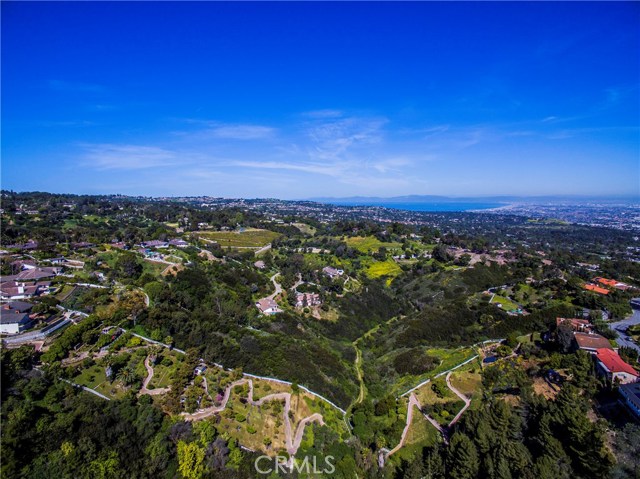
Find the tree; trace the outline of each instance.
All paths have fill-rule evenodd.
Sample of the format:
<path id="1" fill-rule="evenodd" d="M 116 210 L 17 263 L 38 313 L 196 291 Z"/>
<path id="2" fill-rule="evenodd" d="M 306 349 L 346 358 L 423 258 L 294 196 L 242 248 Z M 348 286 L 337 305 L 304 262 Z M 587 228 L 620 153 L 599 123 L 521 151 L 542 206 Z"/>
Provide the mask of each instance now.
<path id="1" fill-rule="evenodd" d="M 185 479 L 200 479 L 203 475 L 205 471 L 204 461 L 205 455 L 205 450 L 196 442 L 187 443 L 183 441 L 178 441 L 177 447 L 178 463 L 179 464 L 178 469 L 179 471 Z"/>
<path id="2" fill-rule="evenodd" d="M 556 335 L 558 343 L 562 351 L 566 353 L 570 351 L 572 347 L 574 335 L 573 334 L 573 330 L 569 324 L 561 323 L 558 327 L 556 331 Z"/>
<path id="3" fill-rule="evenodd" d="M 127 365 L 118 372 L 117 379 L 123 382 L 127 386 L 131 384 L 135 381 L 137 377 L 133 368 Z"/>
<path id="4" fill-rule="evenodd" d="M 448 453 L 448 460 L 447 460 L 449 476 L 459 479 L 473 479 L 478 477 L 479 467 L 479 459 L 477 450 L 475 445 L 466 435 L 457 432 L 452 436 Z"/>

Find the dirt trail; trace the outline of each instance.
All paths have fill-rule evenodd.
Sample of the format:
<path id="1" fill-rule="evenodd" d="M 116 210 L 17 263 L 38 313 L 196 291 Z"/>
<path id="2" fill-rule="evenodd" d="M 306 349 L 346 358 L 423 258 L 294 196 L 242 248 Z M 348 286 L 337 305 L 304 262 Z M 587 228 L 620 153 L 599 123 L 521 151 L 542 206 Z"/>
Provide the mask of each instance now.
<path id="1" fill-rule="evenodd" d="M 282 287 L 276 280 L 276 278 L 281 274 L 279 273 L 275 273 L 270 279 L 272 283 L 273 283 L 275 288 L 275 292 L 271 295 L 266 298 L 271 299 L 273 299 L 272 300 L 282 292 Z"/>
<path id="2" fill-rule="evenodd" d="M 450 428 L 458 421 L 461 416 L 469 407 L 472 401 L 454 387 L 453 386 L 450 381 L 451 372 L 449 372 L 446 377 L 446 383 L 450 390 L 454 392 L 458 397 L 464 401 L 465 405 L 458 413 L 454 418 L 449 424 L 448 427 Z"/>
<path id="3" fill-rule="evenodd" d="M 285 402 L 283 413 L 285 435 L 285 440 L 287 452 L 293 457 L 296 453 L 302 440 L 305 426 L 311 422 L 317 422 L 321 425 L 325 424 L 321 414 L 315 413 L 301 420 L 295 432 L 292 432 L 292 425 L 289 416 L 289 412 L 291 408 L 291 393 L 286 392 L 270 394 L 257 400 L 253 400 L 253 380 L 244 378 L 231 383 L 225 390 L 223 398 L 220 406 L 215 406 L 192 413 L 182 413 L 183 418 L 187 421 L 194 421 L 204 419 L 215 414 L 219 413 L 225 409 L 230 397 L 232 391 L 235 386 L 248 384 L 249 388 L 247 399 L 250 404 L 254 406 L 260 406 L 266 402 L 276 400 Z"/>
<path id="4" fill-rule="evenodd" d="M 153 377 L 154 373 L 153 368 L 149 362 L 150 357 L 148 355 L 144 362 L 145 367 L 147 371 L 147 377 L 144 379 L 142 387 L 137 395 L 144 395 L 146 394 L 151 396 L 164 394 L 170 391 L 170 388 L 162 388 L 148 389 L 148 386 Z"/>

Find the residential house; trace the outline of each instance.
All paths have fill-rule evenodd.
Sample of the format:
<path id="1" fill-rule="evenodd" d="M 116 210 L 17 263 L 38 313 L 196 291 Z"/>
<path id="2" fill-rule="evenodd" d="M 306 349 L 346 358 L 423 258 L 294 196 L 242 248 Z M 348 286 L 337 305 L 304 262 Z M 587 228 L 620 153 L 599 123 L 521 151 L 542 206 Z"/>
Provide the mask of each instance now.
<path id="1" fill-rule="evenodd" d="M 189 246 L 189 243 L 181 239 L 177 238 L 169 241 L 168 245 L 173 246 L 179 248 L 185 248 Z"/>
<path id="2" fill-rule="evenodd" d="M 156 240 L 152 240 L 150 241 L 142 242 L 141 244 L 142 248 L 167 248 L 169 245 L 169 243 L 165 241 Z"/>
<path id="3" fill-rule="evenodd" d="M 28 313 L 31 309 L 33 305 L 23 302 L 13 302 L 2 305 L 0 309 L 0 333 L 5 334 L 18 334 L 29 328 L 32 322 L 32 320 Z"/>
<path id="4" fill-rule="evenodd" d="M 601 277 L 596 277 L 593 281 L 607 287 L 625 291 L 633 287 L 629 285 L 618 281 L 613 279 L 609 279 Z"/>
<path id="5" fill-rule="evenodd" d="M 593 333 L 589 333 L 576 332 L 574 335 L 574 341 L 578 349 L 586 351 L 592 354 L 596 353 L 598 349 L 607 349 L 612 350 L 614 349 L 606 338 L 598 334 Z"/>
<path id="6" fill-rule="evenodd" d="M 4 301 L 9 301 L 29 298 L 43 294 L 48 294 L 50 290 L 51 284 L 50 282 L 37 282 L 33 284 L 27 284 L 23 282 L 9 281 L 0 284 L 0 299 Z"/>
<path id="7" fill-rule="evenodd" d="M 570 318 L 566 318 L 556 317 L 556 326 L 558 327 L 562 324 L 568 326 L 575 332 L 584 332 L 589 333 L 593 332 L 593 325 L 589 321 L 584 319 Z"/>
<path id="8" fill-rule="evenodd" d="M 23 259 L 19 259 L 12 262 L 10 264 L 13 272 L 17 273 L 24 270 L 29 269 L 34 269 L 37 268 L 35 260 L 26 259 L 28 260 Z"/>
<path id="9" fill-rule="evenodd" d="M 296 307 L 303 307 L 320 305 L 322 302 L 318 293 L 297 293 L 296 298 Z"/>
<path id="10" fill-rule="evenodd" d="M 269 315 L 274 315 L 282 312 L 278 305 L 276 301 L 270 298 L 264 298 L 256 302 L 256 306 L 262 314 Z"/>
<path id="11" fill-rule="evenodd" d="M 613 349 L 602 348 L 597 350 L 595 355 L 598 368 L 598 371 L 606 377 L 608 381 L 613 383 L 626 384 L 637 382 L 640 377 L 640 373 L 622 359 Z"/>
<path id="12" fill-rule="evenodd" d="M 588 283 L 583 286 L 584 289 L 598 293 L 598 294 L 607 295 L 609 294 L 609 290 L 598 286 L 594 284 L 590 283 Z"/>
<path id="13" fill-rule="evenodd" d="M 334 268 L 329 266 L 327 266 L 322 269 L 323 273 L 333 279 L 336 277 L 341 276 L 344 274 L 344 270 Z"/>
<path id="14" fill-rule="evenodd" d="M 266 268 L 266 265 L 264 261 L 260 260 L 254 263 L 254 266 L 259 269 L 261 269 L 261 270 Z"/>
<path id="15" fill-rule="evenodd" d="M 640 382 L 625 384 L 619 387 L 618 391 L 624 402 L 624 403 L 632 414 L 635 415 L 638 420 L 640 420 Z"/>
<path id="16" fill-rule="evenodd" d="M 57 267 L 39 267 L 32 269 L 26 269 L 17 274 L 15 278 L 16 281 L 24 282 L 27 281 L 36 281 L 47 278 L 51 278 L 55 276 L 61 272 L 61 268 Z"/>
<path id="17" fill-rule="evenodd" d="M 69 268 L 80 269 L 84 268 L 85 263 L 83 261 L 75 260 L 68 259 L 64 257 L 60 257 L 54 258 L 48 260 L 51 264 L 59 266 L 63 266 Z"/>

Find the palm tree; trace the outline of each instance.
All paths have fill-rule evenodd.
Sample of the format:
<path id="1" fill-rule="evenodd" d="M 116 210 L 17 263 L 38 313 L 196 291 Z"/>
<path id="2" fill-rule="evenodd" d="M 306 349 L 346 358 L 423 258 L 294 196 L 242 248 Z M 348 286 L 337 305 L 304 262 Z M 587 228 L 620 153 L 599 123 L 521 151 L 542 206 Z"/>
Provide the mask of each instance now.
<path id="1" fill-rule="evenodd" d="M 131 384 L 135 381 L 136 377 L 135 372 L 133 368 L 129 366 L 125 366 L 125 367 L 121 369 L 118 373 L 117 377 L 121 382 L 127 386 Z"/>
<path id="2" fill-rule="evenodd" d="M 160 353 L 162 348 L 158 345 L 156 344 L 152 344 L 148 349 L 148 356 L 150 360 L 151 364 L 155 364 Z"/>

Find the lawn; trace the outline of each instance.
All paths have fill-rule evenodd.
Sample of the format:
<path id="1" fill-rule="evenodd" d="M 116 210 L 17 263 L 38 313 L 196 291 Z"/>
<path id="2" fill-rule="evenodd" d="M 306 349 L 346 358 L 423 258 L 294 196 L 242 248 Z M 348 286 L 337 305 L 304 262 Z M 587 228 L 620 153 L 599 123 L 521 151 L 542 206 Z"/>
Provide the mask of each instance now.
<path id="1" fill-rule="evenodd" d="M 346 241 L 347 245 L 354 248 L 363 253 L 376 252 L 382 247 L 384 247 L 388 250 L 401 249 L 401 244 L 396 242 L 383 242 L 372 236 L 368 236 L 366 237 L 355 237 L 347 238 Z"/>
<path id="2" fill-rule="evenodd" d="M 492 298 L 491 303 L 494 304 L 500 304 L 502 309 L 505 311 L 516 311 L 519 307 L 509 299 L 505 297 L 497 295 L 496 295 Z"/>
<path id="3" fill-rule="evenodd" d="M 240 231 L 212 231 L 195 233 L 195 235 L 203 239 L 217 242 L 221 247 L 232 248 L 259 248 L 268 244 L 281 235 L 277 233 L 268 230 L 251 228 Z"/>
<path id="4" fill-rule="evenodd" d="M 94 365 L 92 367 L 82 370 L 80 374 L 71 381 L 94 390 L 112 399 L 120 399 L 126 394 L 127 390 L 119 381 L 109 382 L 105 375 L 105 370 L 104 366 Z"/>

